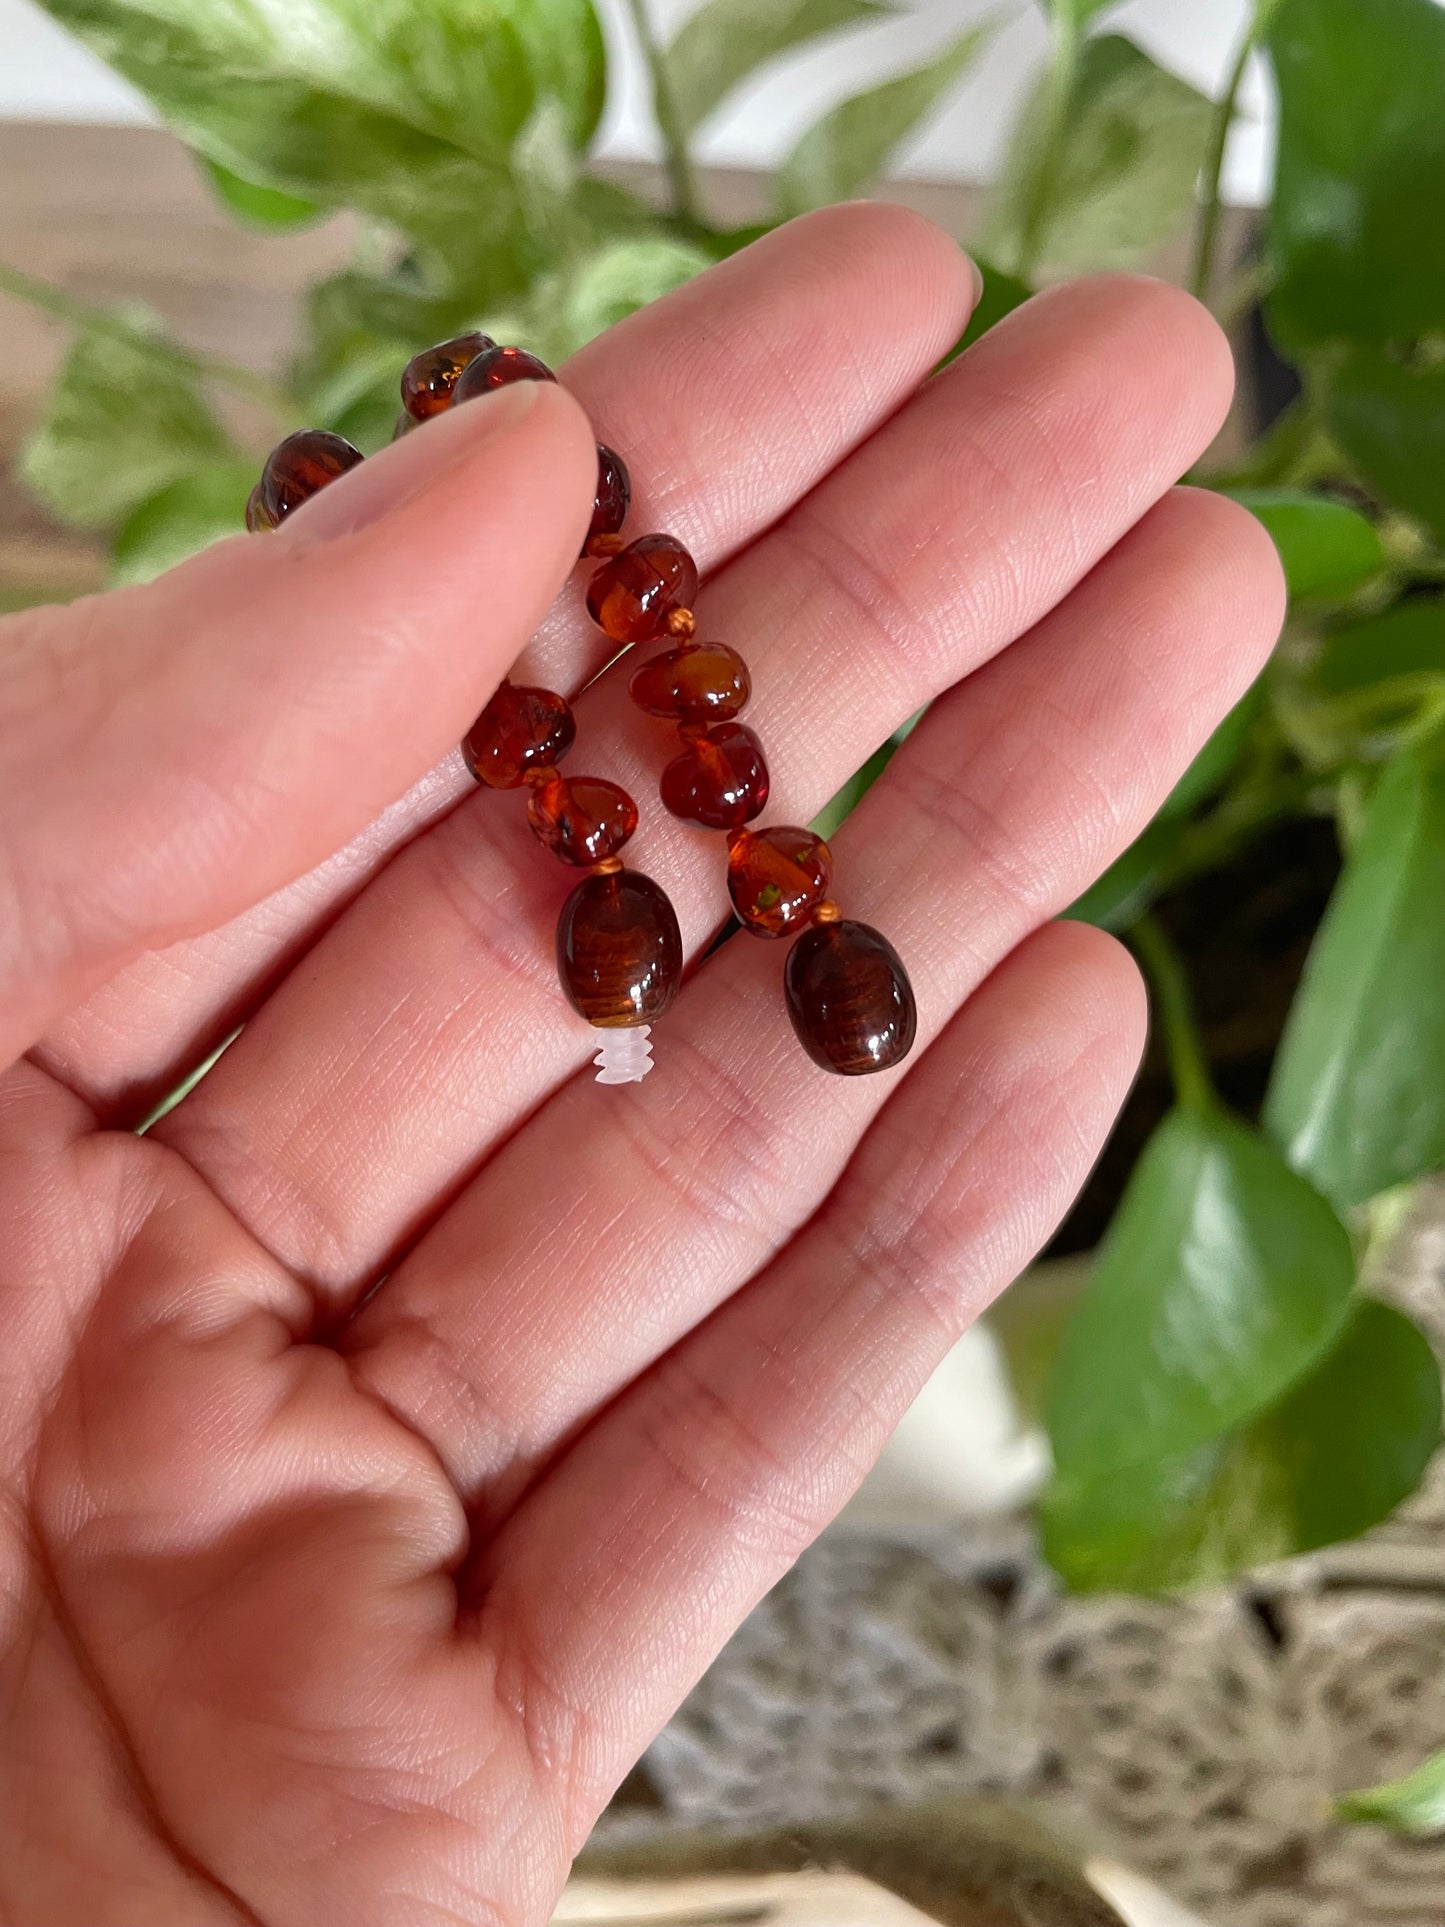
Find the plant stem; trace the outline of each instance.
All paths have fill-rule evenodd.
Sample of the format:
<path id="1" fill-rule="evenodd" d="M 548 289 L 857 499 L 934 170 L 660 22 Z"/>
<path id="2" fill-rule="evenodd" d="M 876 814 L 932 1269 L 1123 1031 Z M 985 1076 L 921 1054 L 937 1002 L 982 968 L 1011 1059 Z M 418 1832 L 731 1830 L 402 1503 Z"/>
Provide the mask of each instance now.
<path id="1" fill-rule="evenodd" d="M 1200 301 L 1207 301 L 1213 284 L 1215 261 L 1222 210 L 1221 193 L 1222 170 L 1229 132 L 1234 119 L 1238 92 L 1258 34 L 1259 22 L 1255 17 L 1242 36 L 1221 97 L 1215 105 L 1204 169 L 1204 192 L 1189 283 L 1191 291 Z"/>
<path id="2" fill-rule="evenodd" d="M 665 54 L 653 28 L 645 0 L 628 0 L 629 12 L 650 74 L 653 112 L 661 136 L 675 217 L 693 226 L 701 225 L 701 215 L 694 170 L 682 119 L 666 64 Z"/>
<path id="3" fill-rule="evenodd" d="M 1070 7 L 1060 6 L 1051 9 L 1052 44 L 1045 126 L 1021 222 L 1016 272 L 1022 280 L 1031 281 L 1035 276 L 1043 226 L 1051 198 L 1059 151 L 1067 124 L 1077 74 L 1080 36 Z"/>
<path id="4" fill-rule="evenodd" d="M 90 333 L 120 342 L 171 366 L 180 365 L 198 377 L 227 388 L 259 404 L 283 424 L 290 425 L 299 413 L 297 401 L 285 388 L 260 373 L 226 359 L 197 353 L 167 338 L 153 337 L 111 309 L 89 302 L 52 283 L 27 274 L 9 264 L 0 262 L 0 292 L 21 300 Z"/>
<path id="5" fill-rule="evenodd" d="M 1184 1109 L 1198 1113 L 1216 1109 L 1218 1102 L 1204 1056 L 1183 965 L 1175 946 L 1152 914 L 1144 913 L 1133 925 L 1128 935 L 1150 980 L 1177 1099 Z"/>

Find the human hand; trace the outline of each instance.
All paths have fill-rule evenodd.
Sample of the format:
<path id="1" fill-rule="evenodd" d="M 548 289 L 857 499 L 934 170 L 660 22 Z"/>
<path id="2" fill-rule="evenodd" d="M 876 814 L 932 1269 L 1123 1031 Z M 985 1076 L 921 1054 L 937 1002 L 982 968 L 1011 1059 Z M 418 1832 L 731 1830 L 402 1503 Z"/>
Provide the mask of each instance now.
<path id="1" fill-rule="evenodd" d="M 778 820 L 806 821 L 884 736 L 930 699 L 934 708 L 835 841 L 841 891 L 898 946 L 919 994 L 919 1048 L 899 1072 L 847 1081 L 814 1070 L 788 1032 L 775 947 L 735 940 L 698 969 L 656 1035 L 657 1070 L 641 1087 L 602 1090 L 581 1070 L 595 1040 L 557 991 L 549 932 L 568 880 L 536 850 L 515 797 L 471 789 L 452 746 L 525 645 L 524 674 L 573 694 L 606 656 L 567 577 L 594 485 L 593 430 L 562 388 L 519 386 L 442 418 L 334 484 L 273 535 L 224 542 L 148 587 L 0 623 L 0 822 L 6 914 L 1 964 L 0 1247 L 4 1619 L 0 1633 L 0 1918 L 48 1927 L 424 1927 L 540 1923 L 609 1793 L 753 1603 L 845 1500 L 933 1365 L 1049 1234 L 1087 1170 L 1136 1066 L 1144 998 L 1126 953 L 1094 929 L 1050 922 L 1138 831 L 1274 642 L 1283 596 L 1271 545 L 1243 509 L 1170 484 L 1209 443 L 1230 397 L 1228 350 L 1200 307 L 1158 283 L 1105 278 L 1040 297 L 931 381 L 973 298 L 968 265 L 944 236 L 896 210 L 853 206 L 797 222 L 607 334 L 563 371 L 566 386 L 633 466 L 636 526 L 676 531 L 708 570 L 702 617 L 749 660 Z M 611 672 L 578 699 L 579 754 L 644 804 L 637 862 L 667 885 L 695 956 L 724 915 L 721 847 L 651 805 L 662 741 Z M 247 1028 L 200 1087 L 143 1139 L 132 1127 L 241 1021 Z"/>

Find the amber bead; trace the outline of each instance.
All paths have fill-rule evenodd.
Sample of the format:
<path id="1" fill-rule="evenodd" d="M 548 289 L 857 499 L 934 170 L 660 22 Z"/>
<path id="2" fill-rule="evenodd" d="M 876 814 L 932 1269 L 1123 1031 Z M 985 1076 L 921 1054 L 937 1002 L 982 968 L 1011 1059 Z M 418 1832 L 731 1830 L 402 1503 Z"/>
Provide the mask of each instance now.
<path id="1" fill-rule="evenodd" d="M 697 592 L 698 568 L 684 547 L 668 534 L 648 534 L 637 539 L 595 571 L 586 593 L 587 608 L 594 621 L 613 640 L 623 643 L 656 641 L 667 633 L 667 617 L 673 609 L 691 604 Z"/>
<path id="2" fill-rule="evenodd" d="M 859 1075 L 890 1068 L 906 1058 L 916 1034 L 916 1006 L 908 976 L 894 948 L 877 930 L 860 922 L 845 919 L 813 926 L 801 935 L 788 955 L 784 975 L 785 998 L 793 1027 L 806 1052 L 820 1067 L 842 1075 Z"/>
<path id="3" fill-rule="evenodd" d="M 502 682 L 462 742 L 462 749 L 468 768 L 477 780 L 495 788 L 515 788 L 525 781 L 528 771 L 547 767 L 560 761 L 575 740 L 575 719 L 563 696 L 541 688 Z"/>
<path id="4" fill-rule="evenodd" d="M 711 829 L 734 830 L 759 815 L 766 806 L 770 782 L 759 739 L 750 729 L 737 722 L 724 722 L 701 733 L 664 767 L 659 785 L 662 802 L 673 814 Z"/>
<path id="5" fill-rule="evenodd" d="M 470 361 L 457 379 L 452 394 L 453 403 L 459 404 L 518 381 L 555 381 L 555 374 L 541 359 L 522 348 L 490 346 Z"/>
<path id="6" fill-rule="evenodd" d="M 806 828 L 779 825 L 756 831 L 740 831 L 729 846 L 728 887 L 735 912 L 745 928 L 759 937 L 774 938 L 788 935 L 805 925 L 815 907 L 824 900 L 831 880 L 832 862 L 827 844 Z"/>
<path id="7" fill-rule="evenodd" d="M 582 867 L 614 856 L 630 840 L 638 821 L 637 806 L 625 790 L 607 780 L 584 776 L 572 780 L 556 775 L 534 787 L 528 801 L 528 821 L 536 837 L 559 859 Z"/>
<path id="8" fill-rule="evenodd" d="M 269 455 L 253 498 L 256 505 L 254 522 L 248 507 L 248 526 L 274 527 L 333 480 L 362 462 L 362 453 L 341 436 L 322 430 L 301 430 L 285 438 Z"/>
<path id="9" fill-rule="evenodd" d="M 594 552 L 592 545 L 598 538 L 615 536 L 622 529 L 630 506 L 631 494 L 630 476 L 622 457 L 604 444 L 597 443 L 598 472 L 592 519 L 582 552 L 583 556 Z"/>
<path id="10" fill-rule="evenodd" d="M 739 653 L 722 643 L 685 644 L 650 658 L 634 671 L 628 687 L 633 701 L 648 714 L 690 724 L 731 720 L 744 708 L 751 694 L 750 675 Z"/>
<path id="11" fill-rule="evenodd" d="M 262 500 L 262 484 L 258 481 L 253 488 L 248 498 L 245 510 L 245 526 L 249 532 L 263 532 L 272 529 L 275 525 L 265 511 Z"/>
<path id="12" fill-rule="evenodd" d="M 401 398 L 407 416 L 417 421 L 424 421 L 446 410 L 451 404 L 455 387 L 461 374 L 479 354 L 496 346 L 491 338 L 479 332 L 470 332 L 430 347 L 417 354 L 407 365 L 401 377 Z"/>
<path id="13" fill-rule="evenodd" d="M 645 874 L 626 869 L 593 875 L 580 882 L 564 903 L 557 926 L 557 962 L 563 987 L 574 1008 L 591 1023 L 606 1029 L 654 1022 L 666 1012 L 676 995 L 682 973 L 682 943 L 675 913 L 666 893 Z"/>

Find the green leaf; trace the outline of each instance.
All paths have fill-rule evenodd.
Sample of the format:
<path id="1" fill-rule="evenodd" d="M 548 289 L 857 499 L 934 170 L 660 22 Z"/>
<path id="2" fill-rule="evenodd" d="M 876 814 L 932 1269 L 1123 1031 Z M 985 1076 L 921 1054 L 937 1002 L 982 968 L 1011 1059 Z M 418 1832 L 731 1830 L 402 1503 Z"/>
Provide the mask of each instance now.
<path id="1" fill-rule="evenodd" d="M 1357 1536 L 1388 1516 L 1416 1487 L 1440 1439 L 1440 1367 L 1422 1334 L 1396 1310 L 1373 1301 L 1360 1301 L 1335 1345 L 1315 1370 L 1256 1420 L 1193 1451 L 1100 1476 L 1059 1480 L 1046 1497 L 1043 1512 L 1045 1554 L 1076 1590 L 1119 1589 L 1164 1592 L 1232 1577 L 1248 1568 Z"/>
<path id="2" fill-rule="evenodd" d="M 616 242 L 583 260 L 571 276 L 565 299 L 565 340 L 556 350 L 561 359 L 630 314 L 680 286 L 711 265 L 711 255 L 688 243 L 659 234 Z"/>
<path id="3" fill-rule="evenodd" d="M 1344 1795 L 1336 1803 L 1336 1814 L 1346 1821 L 1378 1823 L 1405 1834 L 1421 1837 L 1445 1835 L 1445 1749 L 1400 1779 Z"/>
<path id="4" fill-rule="evenodd" d="M 1321 1364 L 1253 1428 L 1253 1449 L 1269 1455 L 1286 1475 L 1290 1502 L 1290 1549 L 1299 1553 L 1357 1537 L 1384 1518 L 1415 1489 L 1441 1438 L 1441 1367 L 1424 1335 L 1398 1310 L 1374 1300 L 1360 1300 L 1340 1340 Z"/>
<path id="5" fill-rule="evenodd" d="M 1440 328 L 1445 312 L 1445 249 L 1437 243 L 1445 197 L 1445 10 L 1423 0 L 1282 0 L 1267 31 L 1280 99 L 1279 151 L 1268 245 L 1277 281 L 1269 307 L 1271 324 L 1287 344 L 1299 345 L 1341 336 L 1370 342 L 1409 338 Z"/>
<path id="6" fill-rule="evenodd" d="M 976 61 L 997 30 L 997 21 L 987 19 L 959 36 L 930 62 L 837 105 L 803 136 L 776 174 L 776 206 L 780 219 L 851 196 L 874 180 L 883 170 L 892 154 L 907 140 Z"/>
<path id="7" fill-rule="evenodd" d="M 1061 117 L 1054 105 L 1055 75 L 1046 74 L 1020 116 L 985 228 L 984 246 L 1005 268 L 1055 275 L 1136 264 L 1177 231 L 1190 213 L 1209 138 L 1212 105 L 1203 94 L 1163 69 L 1124 36 L 1106 35 L 1085 42 Z"/>
<path id="8" fill-rule="evenodd" d="M 1160 1126 L 1137 1163 L 1100 1253 L 1095 1276 L 1063 1343 L 1047 1404 L 1049 1428 L 1060 1479 L 1090 1478 L 1196 1452 L 1273 1402 L 1315 1364 L 1335 1337 L 1346 1314 L 1355 1271 L 1348 1236 L 1324 1199 L 1287 1167 L 1270 1145 L 1227 1115 L 1176 1110 Z"/>
<path id="9" fill-rule="evenodd" d="M 1251 510 L 1267 530 L 1279 552 L 1291 598 L 1318 595 L 1341 597 L 1349 594 L 1383 567 L 1384 557 L 1379 535 L 1372 521 L 1346 505 L 1315 493 L 1284 489 L 1226 489 L 1221 491 Z"/>
<path id="10" fill-rule="evenodd" d="M 288 0 L 285 5 L 235 4 L 235 0 L 46 0 L 50 12 L 150 98 L 168 122 L 202 154 L 239 176 L 327 206 L 353 205 L 429 241 L 434 251 L 478 261 L 513 241 L 522 216 L 512 177 L 513 146 L 544 100 L 560 101 L 575 145 L 582 146 L 595 129 L 604 93 L 603 48 L 591 0 L 380 0 Z"/>
<path id="11" fill-rule="evenodd" d="M 1044 0 L 1045 10 L 1055 17 L 1067 21 L 1076 29 L 1082 28 L 1096 15 L 1112 4 L 1115 0 Z"/>
<path id="12" fill-rule="evenodd" d="M 244 222 L 267 230 L 286 231 L 308 225 L 320 218 L 325 211 L 316 202 L 248 181 L 216 162 L 202 158 L 202 168 L 218 197 L 229 210 Z"/>
<path id="13" fill-rule="evenodd" d="M 256 464 L 235 462 L 202 469 L 173 483 L 136 507 L 121 527 L 112 548 L 109 586 L 118 587 L 149 580 L 215 541 L 244 531 L 245 504 L 256 478 Z"/>
<path id="14" fill-rule="evenodd" d="M 1388 763 L 1313 944 L 1275 1062 L 1264 1113 L 1267 1129 L 1293 1165 L 1343 1209 L 1445 1164 L 1445 837 L 1445 765 L 1423 751 L 1406 751 Z"/>
<path id="15" fill-rule="evenodd" d="M 63 521 L 82 528 L 105 528 L 121 521 L 137 504 L 198 467 L 234 454 L 234 443 L 207 404 L 188 368 L 165 354 L 166 339 L 159 319 L 144 309 L 129 308 L 120 316 L 136 330 L 134 341 L 83 333 L 73 345 L 51 396 L 47 413 L 22 450 L 18 471 L 26 486 Z"/>
<path id="16" fill-rule="evenodd" d="M 1356 347 L 1326 384 L 1326 416 L 1336 440 L 1369 486 L 1386 501 L 1423 521 L 1439 541 L 1445 542 L 1445 362 L 1415 366 L 1403 364 L 1381 349 Z M 1441 83 L 1441 114 L 1445 120 L 1445 80 Z M 1445 327 L 1444 308 L 1439 323 Z"/>
<path id="17" fill-rule="evenodd" d="M 1414 596 L 1367 620 L 1338 628 L 1326 635 L 1311 679 L 1326 694 L 1345 694 L 1382 682 L 1425 674 L 1439 675 L 1445 687 L 1445 596 Z"/>
<path id="18" fill-rule="evenodd" d="M 686 19 L 665 53 L 665 64 L 683 129 L 690 132 L 710 116 L 732 90 L 764 64 L 801 43 L 861 22 L 889 17 L 893 10 L 881 0 L 708 0 Z"/>

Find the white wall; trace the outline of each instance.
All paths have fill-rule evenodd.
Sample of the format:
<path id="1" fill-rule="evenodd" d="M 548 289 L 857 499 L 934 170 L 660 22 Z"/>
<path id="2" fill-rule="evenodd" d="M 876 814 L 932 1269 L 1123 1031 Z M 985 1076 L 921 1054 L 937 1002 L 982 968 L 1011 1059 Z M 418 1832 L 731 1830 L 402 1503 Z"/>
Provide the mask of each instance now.
<path id="1" fill-rule="evenodd" d="M 993 0 L 902 0 L 899 18 L 851 31 L 747 88 L 707 131 L 699 146 L 703 159 L 754 166 L 774 161 L 816 114 L 837 99 L 919 59 L 975 19 L 995 10 Z M 28 0 L 0 0 L 0 117 L 125 121 L 147 119 L 146 104 Z M 904 157 L 904 171 L 930 178 L 981 178 L 996 161 L 1000 138 L 1042 54 L 1046 34 L 1037 8 L 1024 4 L 967 83 Z M 1207 91 L 1218 88 L 1246 10 L 1246 0 L 1123 0 L 1110 17 L 1158 58 Z M 615 82 L 602 146 L 608 154 L 633 157 L 654 152 L 643 76 L 621 0 L 600 0 L 615 59 Z M 1269 103 L 1258 73 L 1244 93 L 1245 112 L 1231 145 L 1225 190 L 1235 200 L 1259 200 L 1267 169 Z M 697 0 L 650 0 L 663 29 L 685 16 Z"/>

